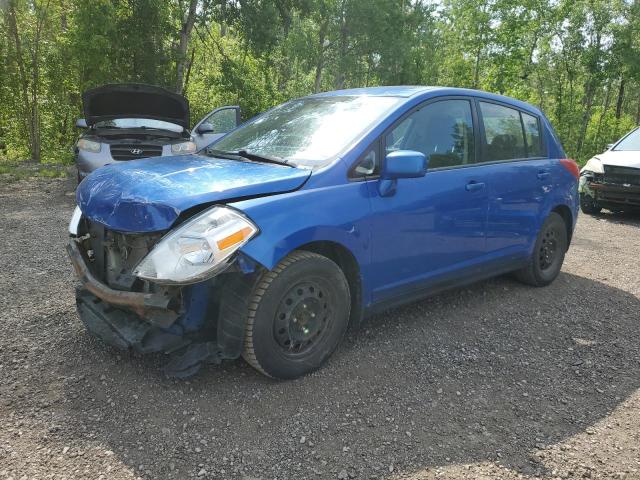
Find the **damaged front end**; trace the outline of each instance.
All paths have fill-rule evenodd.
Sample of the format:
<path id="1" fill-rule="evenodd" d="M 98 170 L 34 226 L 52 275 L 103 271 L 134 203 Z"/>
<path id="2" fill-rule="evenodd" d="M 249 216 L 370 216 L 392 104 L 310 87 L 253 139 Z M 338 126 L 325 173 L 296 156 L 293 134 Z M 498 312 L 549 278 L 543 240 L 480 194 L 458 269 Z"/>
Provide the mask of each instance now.
<path id="1" fill-rule="evenodd" d="M 250 288 L 252 275 L 258 267 L 252 260 L 236 252 L 224 258 L 215 269 L 209 268 L 209 274 L 196 276 L 193 280 L 184 282 L 156 281 L 142 278 L 140 268 L 156 251 L 155 270 L 168 265 L 176 270 L 175 260 L 167 257 L 168 253 L 162 250 L 166 238 L 177 233 L 123 233 L 111 230 L 100 224 L 82 216 L 78 208 L 70 226 L 71 239 L 66 249 L 81 284 L 76 293 L 78 315 L 90 333 L 116 348 L 145 353 L 159 352 L 171 355 L 171 360 L 165 368 L 167 375 L 183 378 L 195 374 L 203 363 L 218 363 L 224 359 L 238 358 L 242 350 L 244 328 L 246 305 L 241 305 L 249 295 L 224 295 L 224 291 L 230 288 L 237 292 L 244 288 Z M 191 244 L 177 241 L 178 246 L 185 249 L 186 255 L 197 255 L 190 260 L 208 260 Z M 157 276 L 168 275 L 169 271 L 157 271 Z M 221 311 L 237 313 L 220 315 Z M 150 266 L 144 273 L 150 274 Z"/>
<path id="2" fill-rule="evenodd" d="M 594 209 L 606 208 L 615 211 L 619 210 L 640 208 L 640 168 L 636 168 L 621 166 L 607 165 L 591 159 L 582 171 L 579 184 L 579 190 L 583 207 Z"/>

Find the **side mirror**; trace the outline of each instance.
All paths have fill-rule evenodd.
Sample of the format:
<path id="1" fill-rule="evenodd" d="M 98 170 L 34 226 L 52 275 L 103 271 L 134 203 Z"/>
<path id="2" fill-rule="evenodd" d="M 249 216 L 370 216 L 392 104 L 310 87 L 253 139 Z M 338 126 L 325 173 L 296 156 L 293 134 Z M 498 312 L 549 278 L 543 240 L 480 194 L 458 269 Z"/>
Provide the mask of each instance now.
<path id="1" fill-rule="evenodd" d="M 382 197 L 394 195 L 396 189 L 397 179 L 404 178 L 416 178 L 423 177 L 427 171 L 428 162 L 426 156 L 420 152 L 408 150 L 399 150 L 388 153 L 383 163 L 378 189 L 379 193 Z"/>
<path id="2" fill-rule="evenodd" d="M 425 155 L 420 152 L 408 150 L 399 150 L 388 153 L 383 164 L 381 174 L 381 178 L 391 180 L 402 178 L 416 178 L 424 176 L 427 170 L 427 160 Z"/>
<path id="3" fill-rule="evenodd" d="M 85 119 L 84 118 L 80 118 L 76 120 L 75 126 L 78 128 L 84 129 L 88 128 L 88 126 Z"/>
<path id="4" fill-rule="evenodd" d="M 606 150 L 611 150 L 609 149 L 613 148 L 614 144 L 612 143 L 610 143 L 606 145 Z"/>
<path id="5" fill-rule="evenodd" d="M 205 123 L 200 124 L 197 129 L 197 133 L 201 134 L 212 133 L 214 132 L 214 128 L 212 124 L 210 123 L 205 122 Z"/>

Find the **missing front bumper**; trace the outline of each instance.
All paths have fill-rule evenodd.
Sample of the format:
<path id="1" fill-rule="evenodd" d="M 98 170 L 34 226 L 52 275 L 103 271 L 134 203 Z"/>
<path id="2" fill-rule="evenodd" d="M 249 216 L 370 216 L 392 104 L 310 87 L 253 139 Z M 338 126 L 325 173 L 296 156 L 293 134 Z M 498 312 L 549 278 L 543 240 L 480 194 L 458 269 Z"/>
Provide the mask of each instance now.
<path id="1" fill-rule="evenodd" d="M 175 293 L 180 300 L 179 313 L 170 310 L 172 296 L 161 293 L 147 293 L 116 290 L 103 283 L 92 274 L 82 248 L 72 239 L 67 250 L 82 286 L 76 290 L 77 309 L 81 320 L 91 335 L 116 348 L 144 353 L 160 352 L 171 355 L 170 363 L 163 369 L 168 376 L 183 378 L 195 374 L 204 363 L 219 363 L 223 360 L 238 358 L 242 350 L 248 298 L 256 276 L 239 271 L 227 273 L 220 277 L 180 289 Z M 222 296 L 221 290 L 222 284 L 227 294 Z"/>
<path id="2" fill-rule="evenodd" d="M 75 240 L 71 240 L 67 246 L 67 251 L 77 275 L 83 287 L 97 297 L 111 305 L 128 309 L 157 326 L 165 328 L 173 324 L 178 317 L 178 313 L 169 309 L 171 297 L 165 293 L 147 293 L 116 290 L 111 288 L 100 281 L 92 274 L 87 265 L 85 257 Z"/>
<path id="3" fill-rule="evenodd" d="M 592 198 L 595 203 L 606 208 L 609 205 L 619 208 L 625 207 L 634 208 L 640 208 L 640 185 L 625 184 L 607 183 L 603 181 L 598 181 L 588 177 L 583 176 L 580 181 L 580 194 Z"/>
<path id="4" fill-rule="evenodd" d="M 111 346 L 125 350 L 131 349 L 141 353 L 149 353 L 156 352 L 171 353 L 189 344 L 189 340 L 182 336 L 171 334 L 138 317 L 135 313 L 116 308 L 106 303 L 86 289 L 76 289 L 76 303 L 79 317 L 89 332 Z"/>

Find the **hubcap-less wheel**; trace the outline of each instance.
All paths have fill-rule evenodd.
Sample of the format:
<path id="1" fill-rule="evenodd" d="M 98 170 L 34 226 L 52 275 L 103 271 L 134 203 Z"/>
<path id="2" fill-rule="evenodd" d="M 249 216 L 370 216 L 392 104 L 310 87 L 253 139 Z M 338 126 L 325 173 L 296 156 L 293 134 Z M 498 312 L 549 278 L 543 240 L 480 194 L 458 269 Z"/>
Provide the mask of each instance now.
<path id="1" fill-rule="evenodd" d="M 284 258 L 272 270 L 263 272 L 254 285 L 248 304 L 248 317 L 246 322 L 243 357 L 255 368 L 268 376 L 284 379 L 295 378 L 317 369 L 327 360 L 345 334 L 349 320 L 351 299 L 350 286 L 341 268 L 332 260 L 315 252 L 303 251 L 294 251 Z"/>
<path id="2" fill-rule="evenodd" d="M 546 270 L 552 266 L 556 258 L 558 249 L 557 233 L 551 225 L 543 234 L 542 240 L 540 245 L 539 254 L 540 270 Z"/>
<path id="3" fill-rule="evenodd" d="M 278 307 L 274 324 L 274 338 L 286 356 L 296 357 L 306 354 L 313 348 L 314 344 L 319 342 L 330 328 L 331 319 L 330 300 L 327 293 L 319 283 L 309 281 L 294 286 L 283 298 Z"/>
<path id="4" fill-rule="evenodd" d="M 568 245 L 568 225 L 563 217 L 558 212 L 552 211 L 542 225 L 533 248 L 529 262 L 525 267 L 520 269 L 515 272 L 517 278 L 526 284 L 537 286 L 544 286 L 549 284 L 556 278 L 560 271 Z"/>

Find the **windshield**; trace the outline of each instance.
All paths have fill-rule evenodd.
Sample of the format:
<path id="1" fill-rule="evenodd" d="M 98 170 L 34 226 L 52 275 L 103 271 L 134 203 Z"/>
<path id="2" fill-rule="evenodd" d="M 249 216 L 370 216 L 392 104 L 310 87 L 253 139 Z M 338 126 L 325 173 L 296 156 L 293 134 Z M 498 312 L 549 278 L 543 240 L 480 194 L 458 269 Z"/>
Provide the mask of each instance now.
<path id="1" fill-rule="evenodd" d="M 159 120 L 139 118 L 122 118 L 96 122 L 95 126 L 99 128 L 122 128 L 126 129 L 133 128 L 145 128 L 166 130 L 179 133 L 183 131 L 183 127 L 172 123 Z"/>
<path id="2" fill-rule="evenodd" d="M 292 101 L 274 108 L 259 117 L 227 135 L 212 146 L 215 150 L 229 152 L 246 151 L 258 155 L 280 158 L 293 165 L 311 168 L 323 165 L 338 154 L 401 99 L 393 97 L 340 96 L 312 97 Z"/>
<path id="3" fill-rule="evenodd" d="M 624 138 L 614 147 L 613 151 L 640 151 L 640 129 L 636 129 Z"/>

